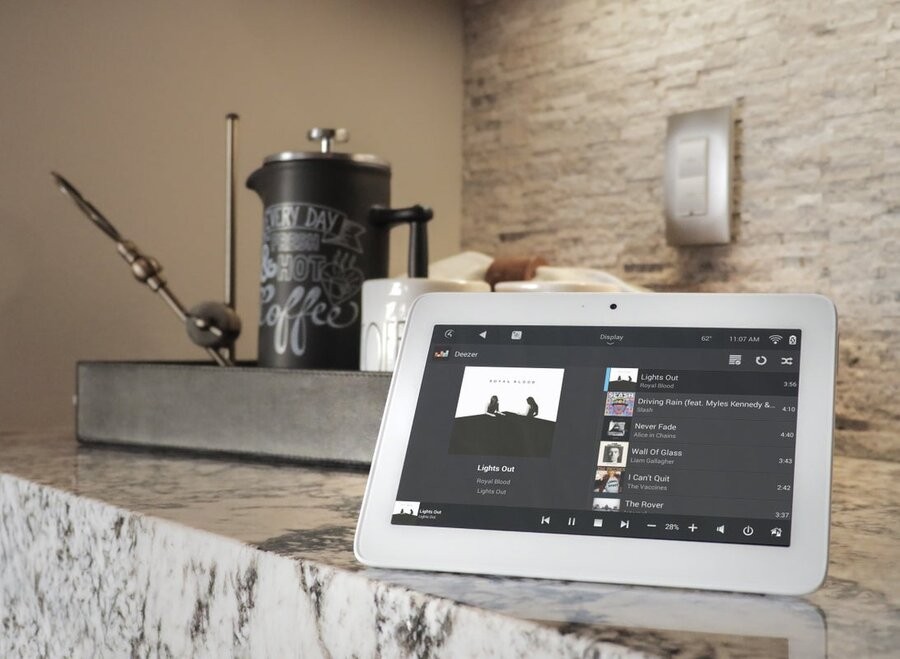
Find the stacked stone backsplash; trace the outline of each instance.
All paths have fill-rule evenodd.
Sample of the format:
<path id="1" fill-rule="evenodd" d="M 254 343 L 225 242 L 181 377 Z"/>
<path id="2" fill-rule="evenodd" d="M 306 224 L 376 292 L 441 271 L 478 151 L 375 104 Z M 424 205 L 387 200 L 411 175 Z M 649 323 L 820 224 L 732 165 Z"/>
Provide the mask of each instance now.
<path id="1" fill-rule="evenodd" d="M 839 310 L 841 338 L 837 412 L 837 451 L 844 454 L 900 460 L 898 367 L 900 304 L 900 4 L 883 0 L 716 0 L 559 0 L 467 1 L 466 6 L 463 248 L 504 255 L 539 253 L 555 264 L 599 267 L 658 291 L 817 292 L 833 298 Z M 734 107 L 737 148 L 733 241 L 725 246 L 674 248 L 665 243 L 662 204 L 663 147 L 668 114 L 730 104 Z"/>

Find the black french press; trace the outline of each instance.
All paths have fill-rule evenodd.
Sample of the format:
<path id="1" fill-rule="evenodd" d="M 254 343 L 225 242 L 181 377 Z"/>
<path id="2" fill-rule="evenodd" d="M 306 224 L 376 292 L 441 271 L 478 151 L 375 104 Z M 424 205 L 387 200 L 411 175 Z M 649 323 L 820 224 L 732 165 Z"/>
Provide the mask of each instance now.
<path id="1" fill-rule="evenodd" d="M 282 152 L 266 157 L 263 165 L 249 176 L 246 185 L 260 196 L 264 205 L 261 265 L 258 364 L 264 367 L 357 370 L 359 362 L 361 287 L 365 279 L 382 278 L 388 275 L 389 231 L 394 224 L 410 224 L 409 276 L 427 277 L 427 243 L 426 224 L 433 216 L 431 209 L 419 205 L 398 209 L 390 209 L 390 164 L 377 156 L 332 151 L 332 142 L 347 142 L 347 130 L 314 128 L 308 132 L 308 138 L 321 144 L 319 152 Z"/>

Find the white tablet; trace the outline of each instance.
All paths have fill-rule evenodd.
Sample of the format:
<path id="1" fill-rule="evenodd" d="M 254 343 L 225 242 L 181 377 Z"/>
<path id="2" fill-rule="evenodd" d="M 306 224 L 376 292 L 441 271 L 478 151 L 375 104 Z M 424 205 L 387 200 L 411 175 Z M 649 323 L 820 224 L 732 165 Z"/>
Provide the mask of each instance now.
<path id="1" fill-rule="evenodd" d="M 837 334 L 835 308 L 825 297 L 805 295 L 619 294 L 435 294 L 420 297 L 411 312 L 385 411 L 355 539 L 356 558 L 370 566 L 800 595 L 818 588 L 825 576 L 828 552 L 833 413 Z"/>

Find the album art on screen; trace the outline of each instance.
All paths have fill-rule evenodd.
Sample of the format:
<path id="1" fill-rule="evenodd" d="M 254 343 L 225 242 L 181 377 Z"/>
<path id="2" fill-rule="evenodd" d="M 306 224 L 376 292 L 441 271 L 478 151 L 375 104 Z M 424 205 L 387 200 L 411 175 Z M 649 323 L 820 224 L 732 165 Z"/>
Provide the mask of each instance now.
<path id="1" fill-rule="evenodd" d="M 625 467 L 627 460 L 629 442 L 603 441 L 600 445 L 597 467 Z"/>
<path id="2" fill-rule="evenodd" d="M 615 417 L 611 418 L 604 418 L 602 421 L 602 437 L 606 439 L 623 439 L 628 436 L 630 429 L 631 419 L 624 417 Z"/>
<path id="3" fill-rule="evenodd" d="M 417 521 L 420 503 L 417 501 L 395 501 L 392 517 L 392 523 L 397 524 L 415 524 Z"/>
<path id="4" fill-rule="evenodd" d="M 637 388 L 638 368 L 621 368 L 611 367 L 606 369 L 604 391 L 635 392 Z"/>
<path id="5" fill-rule="evenodd" d="M 611 391 L 607 393 L 605 408 L 604 412 L 605 416 L 628 417 L 632 417 L 634 412 L 635 393 L 631 392 L 621 392 Z"/>
<path id="6" fill-rule="evenodd" d="M 592 509 L 594 511 L 603 511 L 612 512 L 620 510 L 620 499 L 616 498 L 594 498 Z"/>
<path id="7" fill-rule="evenodd" d="M 551 452 L 564 373 L 564 369 L 547 368 L 487 367 L 474 366 L 465 368 L 461 385 L 449 447 L 450 454 L 492 455 L 524 457 L 548 457 Z"/>
<path id="8" fill-rule="evenodd" d="M 619 494 L 621 489 L 622 477 L 622 471 L 617 469 L 603 468 L 598 468 L 596 473 L 594 487 L 594 492 L 601 494 Z"/>

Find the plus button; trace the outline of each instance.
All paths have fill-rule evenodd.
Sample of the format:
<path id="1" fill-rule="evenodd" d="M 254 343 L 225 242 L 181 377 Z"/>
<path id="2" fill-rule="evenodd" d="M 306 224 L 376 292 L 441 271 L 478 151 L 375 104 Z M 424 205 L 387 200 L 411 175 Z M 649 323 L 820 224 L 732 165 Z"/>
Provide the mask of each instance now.
<path id="1" fill-rule="evenodd" d="M 698 527 L 697 528 L 696 524 L 692 523 L 688 528 L 692 533 L 695 532 Z"/>

